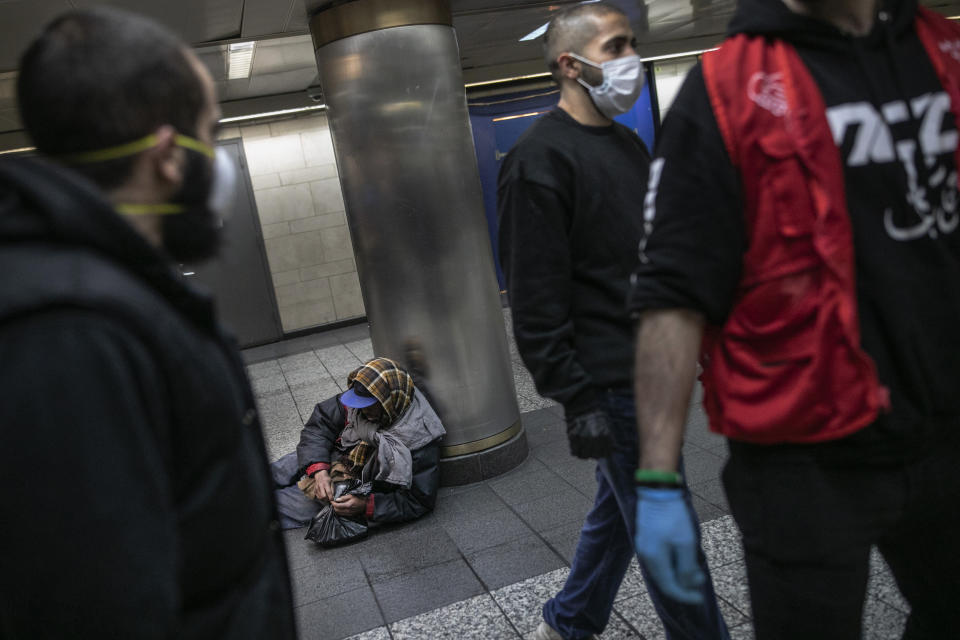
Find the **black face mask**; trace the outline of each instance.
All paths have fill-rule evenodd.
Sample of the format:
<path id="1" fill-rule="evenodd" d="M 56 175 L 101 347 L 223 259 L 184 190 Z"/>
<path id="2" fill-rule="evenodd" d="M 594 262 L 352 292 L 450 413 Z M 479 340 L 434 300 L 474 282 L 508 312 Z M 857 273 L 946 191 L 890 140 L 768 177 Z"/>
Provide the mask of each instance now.
<path id="1" fill-rule="evenodd" d="M 162 239 L 165 250 L 176 262 L 187 263 L 194 263 L 206 260 L 216 255 L 221 245 L 222 233 L 222 220 L 207 206 L 213 178 L 213 167 L 208 157 L 192 149 L 186 149 L 187 161 L 183 184 L 170 203 L 182 205 L 184 209 L 182 213 L 164 216 L 162 220 Z"/>

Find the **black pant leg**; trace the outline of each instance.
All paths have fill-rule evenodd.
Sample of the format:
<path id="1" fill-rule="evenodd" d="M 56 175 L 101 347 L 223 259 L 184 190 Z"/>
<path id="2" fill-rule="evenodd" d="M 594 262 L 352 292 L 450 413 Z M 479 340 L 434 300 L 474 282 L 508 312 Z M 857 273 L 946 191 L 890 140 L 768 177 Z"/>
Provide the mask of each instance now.
<path id="1" fill-rule="evenodd" d="M 897 512 L 884 503 L 897 484 L 876 470 L 826 467 L 800 449 L 795 451 L 754 447 L 745 448 L 733 443 L 723 478 L 732 513 L 742 532 L 757 640 L 827 639 L 858 640 L 861 634 L 862 613 L 868 575 L 869 549 Z"/>
<path id="2" fill-rule="evenodd" d="M 905 474 L 909 489 L 903 517 L 880 541 L 878 547 L 889 565 L 901 592 L 912 607 L 904 638 L 911 640 L 938 640 L 949 637 L 960 637 L 960 527 L 960 446 L 948 444 L 908 467 Z"/>

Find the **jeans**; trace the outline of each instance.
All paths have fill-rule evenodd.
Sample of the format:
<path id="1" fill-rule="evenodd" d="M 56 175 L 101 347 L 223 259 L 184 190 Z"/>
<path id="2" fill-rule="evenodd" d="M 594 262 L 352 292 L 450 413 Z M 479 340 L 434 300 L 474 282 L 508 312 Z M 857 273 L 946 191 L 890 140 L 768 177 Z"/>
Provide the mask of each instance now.
<path id="1" fill-rule="evenodd" d="M 912 608 L 903 637 L 910 639 L 938 639 L 957 636 L 960 625 L 960 550 L 956 539 L 960 526 L 960 444 L 945 442 L 920 459 L 879 466 L 827 463 L 812 453 L 810 447 L 794 446 L 762 447 L 731 442 L 731 455 L 722 475 L 733 515 L 742 533 L 757 640 L 786 640 L 813 638 L 829 640 L 859 640 L 868 578 L 870 546 L 876 545 L 888 564 L 900 590 Z"/>
<path id="2" fill-rule="evenodd" d="M 293 476 L 298 470 L 297 452 L 292 452 L 279 459 L 270 465 L 273 479 L 276 487 L 274 493 L 278 509 L 281 529 L 285 530 L 302 527 L 308 525 L 316 514 L 326 505 L 305 495 L 296 484 L 288 484 Z"/>
<path id="3" fill-rule="evenodd" d="M 638 445 L 633 394 L 627 390 L 607 390 L 605 397 L 605 407 L 614 433 L 615 452 L 610 456 L 597 462 L 598 487 L 594 505 L 586 518 L 575 553 L 569 577 L 561 591 L 543 606 L 543 619 L 567 640 L 574 640 L 601 633 L 607 624 L 618 589 L 635 553 L 634 538 L 636 500 L 633 476 L 638 456 Z M 707 579 L 702 588 L 705 601 L 703 605 L 688 605 L 675 602 L 661 594 L 641 563 L 641 570 L 651 598 L 670 640 L 704 640 L 729 638 L 726 626 L 718 607 L 705 557 L 700 549 L 698 555 L 699 563 Z M 691 503 L 689 491 L 684 485 L 686 504 L 699 536 L 698 520 Z"/>

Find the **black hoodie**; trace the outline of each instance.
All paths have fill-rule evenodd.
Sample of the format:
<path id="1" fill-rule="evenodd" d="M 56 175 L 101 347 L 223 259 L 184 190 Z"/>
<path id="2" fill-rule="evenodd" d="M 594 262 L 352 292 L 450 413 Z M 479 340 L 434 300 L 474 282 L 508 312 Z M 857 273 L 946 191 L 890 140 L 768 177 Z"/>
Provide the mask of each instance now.
<path id="1" fill-rule="evenodd" d="M 847 201 L 853 228 L 862 346 L 877 364 L 880 379 L 891 391 L 892 411 L 858 434 L 823 449 L 854 458 L 900 458 L 936 441 L 934 434 L 960 435 L 960 238 L 955 151 L 958 134 L 948 99 L 914 30 L 915 0 L 882 1 L 874 28 L 866 37 L 850 37 L 829 24 L 792 13 L 780 0 L 741 0 L 729 33 L 760 34 L 792 43 L 820 89 L 844 166 Z M 634 314 L 646 309 L 680 307 L 700 310 L 712 324 L 723 324 L 734 302 L 746 241 L 739 176 L 729 160 L 707 96 L 699 64 L 689 74 L 664 123 L 653 162 L 664 162 L 656 196 L 653 230 L 645 240 L 645 263 L 638 269 L 630 302 Z M 926 213 L 943 211 L 932 219 Z"/>
<path id="2" fill-rule="evenodd" d="M 0 162 L 0 469 L 0 499 L 8 521 L 0 530 L 0 637 L 165 638 L 294 638 L 291 594 L 283 543 L 275 518 L 272 486 L 254 400 L 235 345 L 220 332 L 210 298 L 188 287 L 172 265 L 116 214 L 93 186 L 70 172 L 31 159 Z"/>

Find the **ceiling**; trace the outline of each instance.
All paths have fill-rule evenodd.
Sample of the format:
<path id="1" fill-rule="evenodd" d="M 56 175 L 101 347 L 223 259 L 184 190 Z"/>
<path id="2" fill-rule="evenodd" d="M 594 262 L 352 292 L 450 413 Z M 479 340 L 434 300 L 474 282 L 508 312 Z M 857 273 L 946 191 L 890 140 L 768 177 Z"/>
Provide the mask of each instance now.
<path id="1" fill-rule="evenodd" d="M 215 78 L 226 116 L 312 104 L 305 89 L 319 84 L 307 22 L 306 4 L 317 0 L 89 0 L 0 0 L 0 133 L 20 130 L 14 91 L 17 61 L 22 50 L 45 23 L 64 10 L 98 5 L 114 5 L 150 16 L 165 24 L 191 44 Z M 521 43 L 518 39 L 548 21 L 552 13 L 578 0 L 450 0 L 460 49 L 465 82 L 477 82 L 543 72 L 539 40 Z M 640 54 L 650 56 L 702 49 L 718 43 L 737 0 L 611 0 L 627 12 L 641 43 Z M 256 41 L 249 79 L 227 80 L 227 49 L 230 43 Z M 960 14 L 960 0 L 926 0 L 922 2 L 949 15 Z"/>

